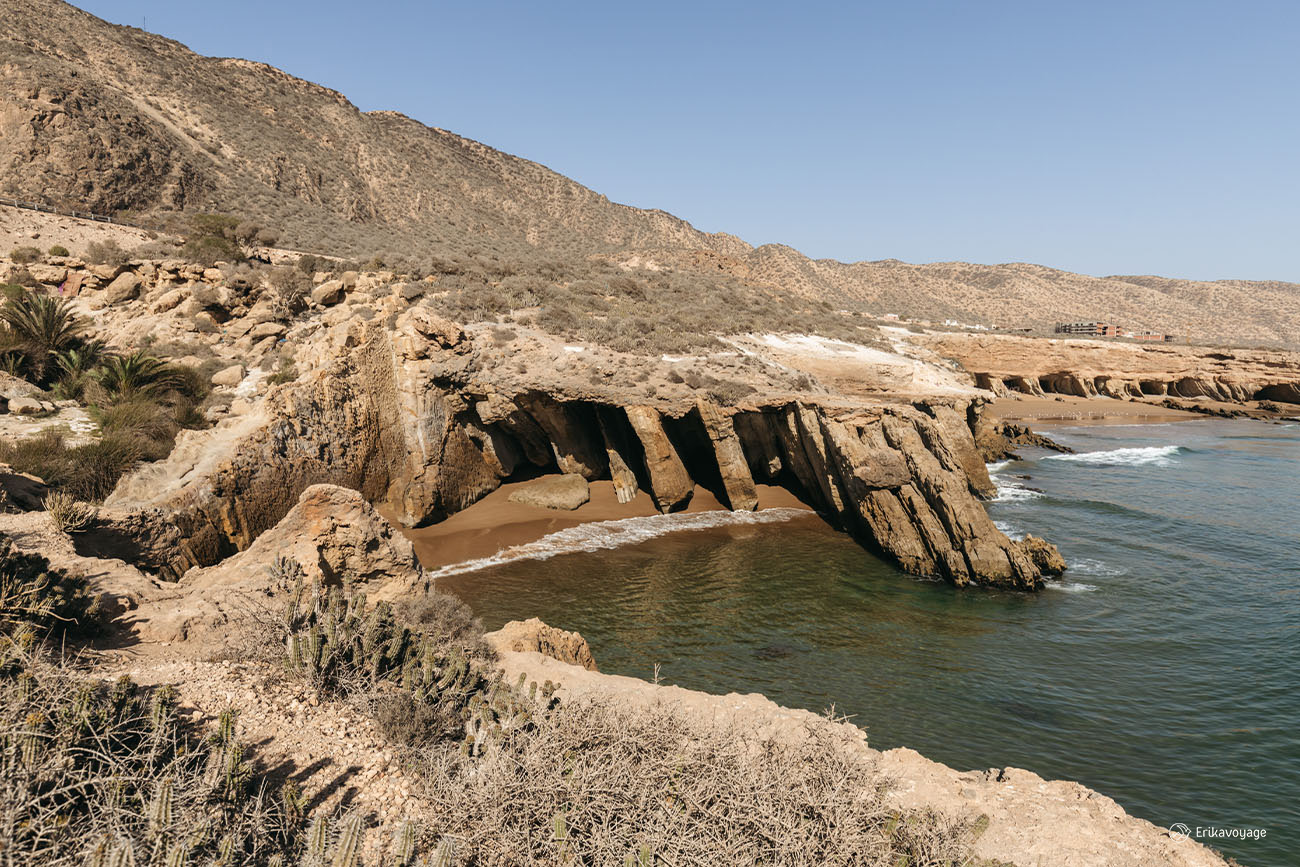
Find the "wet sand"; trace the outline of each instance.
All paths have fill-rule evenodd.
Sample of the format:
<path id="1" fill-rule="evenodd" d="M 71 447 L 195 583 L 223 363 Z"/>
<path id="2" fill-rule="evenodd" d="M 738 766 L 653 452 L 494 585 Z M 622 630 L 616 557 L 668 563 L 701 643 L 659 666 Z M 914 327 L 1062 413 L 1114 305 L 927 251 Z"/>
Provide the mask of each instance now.
<path id="1" fill-rule="evenodd" d="M 490 556 L 504 549 L 538 540 L 549 534 L 585 523 L 655 515 L 659 513 L 649 495 L 641 490 L 631 502 L 619 504 L 611 481 L 590 482 L 590 501 L 574 511 L 558 511 L 510 502 L 510 493 L 529 482 L 506 484 L 466 509 L 437 524 L 420 528 L 402 528 L 402 532 L 411 540 L 421 563 L 428 569 Z M 759 508 L 811 508 L 785 489 L 758 484 Z M 723 505 L 707 490 L 698 486 L 685 512 L 724 511 Z"/>

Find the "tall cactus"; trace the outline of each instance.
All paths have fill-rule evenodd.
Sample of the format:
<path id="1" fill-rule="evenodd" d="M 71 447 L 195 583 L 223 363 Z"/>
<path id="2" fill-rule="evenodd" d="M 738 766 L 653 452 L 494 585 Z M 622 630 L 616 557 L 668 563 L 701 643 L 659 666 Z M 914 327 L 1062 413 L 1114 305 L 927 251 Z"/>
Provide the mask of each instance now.
<path id="1" fill-rule="evenodd" d="M 364 828 L 362 817 L 358 814 L 353 814 L 344 821 L 340 830 L 333 852 L 330 867 L 356 867 L 359 859 Z"/>

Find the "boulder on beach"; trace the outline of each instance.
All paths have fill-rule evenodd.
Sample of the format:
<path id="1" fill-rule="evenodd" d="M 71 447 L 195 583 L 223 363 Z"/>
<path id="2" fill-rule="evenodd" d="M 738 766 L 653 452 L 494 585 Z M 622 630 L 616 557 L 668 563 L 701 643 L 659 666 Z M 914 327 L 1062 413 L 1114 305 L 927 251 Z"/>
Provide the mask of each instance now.
<path id="1" fill-rule="evenodd" d="M 528 484 L 510 494 L 509 501 L 554 510 L 575 510 L 590 500 L 588 481 L 580 474 L 566 474 L 542 478 Z"/>

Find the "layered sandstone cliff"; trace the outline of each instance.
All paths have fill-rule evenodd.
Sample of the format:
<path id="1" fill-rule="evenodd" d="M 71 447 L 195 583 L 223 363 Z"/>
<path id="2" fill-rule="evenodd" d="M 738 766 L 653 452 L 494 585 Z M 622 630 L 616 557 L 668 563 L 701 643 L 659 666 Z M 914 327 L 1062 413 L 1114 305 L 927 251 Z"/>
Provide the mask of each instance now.
<path id="1" fill-rule="evenodd" d="M 755 394 L 751 401 L 727 407 L 700 395 L 667 398 L 559 381 L 548 389 L 484 369 L 482 350 L 466 332 L 422 306 L 394 305 L 389 315 L 317 325 L 298 339 L 298 362 L 308 368 L 296 381 L 273 387 L 250 413 L 183 437 L 171 457 L 123 479 L 104 510 L 159 572 L 175 577 L 244 549 L 281 518 L 310 484 L 328 483 L 356 489 L 370 501 L 385 503 L 407 526 L 436 522 L 475 502 L 507 481 L 553 471 L 612 481 L 625 500 L 643 489 L 665 513 L 685 507 L 699 484 L 732 510 L 756 508 L 755 482 L 784 486 L 815 507 L 826 519 L 915 574 L 945 578 L 959 585 L 975 583 L 1034 589 L 1061 561 L 1037 541 L 1012 541 L 994 527 L 978 500 L 993 490 L 971 432 L 972 407 L 962 396 L 902 402 L 837 399 L 823 395 Z"/>
<path id="2" fill-rule="evenodd" d="M 1061 394 L 1082 397 L 1168 397 L 1237 402 L 1268 400 L 1300 405 L 1300 354 L 1290 351 L 1159 344 L 1139 344 L 1087 339 L 1050 339 L 992 335 L 930 333 L 908 337 L 908 340 L 956 361 L 975 378 L 976 384 L 1000 396 Z"/>

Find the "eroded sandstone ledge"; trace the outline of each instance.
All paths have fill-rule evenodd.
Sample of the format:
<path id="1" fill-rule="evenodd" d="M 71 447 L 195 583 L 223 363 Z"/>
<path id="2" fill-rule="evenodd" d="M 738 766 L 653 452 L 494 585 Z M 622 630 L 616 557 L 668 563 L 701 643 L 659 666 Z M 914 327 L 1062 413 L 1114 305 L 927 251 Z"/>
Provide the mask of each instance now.
<path id="1" fill-rule="evenodd" d="M 812 395 L 770 395 L 727 407 L 706 399 L 654 401 L 563 383 L 551 389 L 486 379 L 477 368 L 474 344 L 459 327 L 418 306 L 382 319 L 344 321 L 301 343 L 299 359 L 308 369 L 297 381 L 273 387 L 253 412 L 206 431 L 185 433 L 171 457 L 125 478 L 106 505 L 105 516 L 151 566 L 171 578 L 244 549 L 288 512 L 306 487 L 323 482 L 356 489 L 370 502 L 383 502 L 408 526 L 436 522 L 470 505 L 506 481 L 554 471 L 613 481 L 622 500 L 644 489 L 663 512 L 684 508 L 698 484 L 734 510 L 756 508 L 755 482 L 785 486 L 868 547 L 893 558 L 909 572 L 953 581 L 1031 589 L 1063 565 L 1054 548 L 1038 540 L 1012 541 L 993 526 L 978 499 L 993 490 L 971 432 L 972 407 L 965 397 L 932 398 L 915 403 L 859 400 Z"/>

